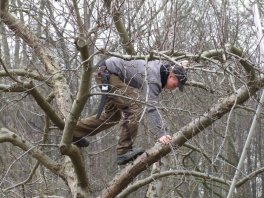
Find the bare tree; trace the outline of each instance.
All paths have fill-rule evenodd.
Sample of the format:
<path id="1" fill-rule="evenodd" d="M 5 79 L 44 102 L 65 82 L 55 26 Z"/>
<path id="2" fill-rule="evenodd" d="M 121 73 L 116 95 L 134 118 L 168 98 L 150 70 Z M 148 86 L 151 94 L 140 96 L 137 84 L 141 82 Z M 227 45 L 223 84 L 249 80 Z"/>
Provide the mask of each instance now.
<path id="1" fill-rule="evenodd" d="M 158 193 L 160 197 L 226 197 L 238 162 L 255 109 L 260 100 L 259 93 L 264 84 L 260 59 L 255 31 L 252 27 L 253 16 L 251 12 L 251 5 L 236 1 L 176 1 L 164 0 L 160 1 L 144 0 L 131 1 L 95 0 L 77 0 L 55 1 L 33 0 L 17 1 L 0 0 L 1 35 L 0 44 L 0 95 L 0 165 L 0 196 L 31 197 L 46 195 L 56 195 L 64 197 L 133 197 L 152 196 L 154 184 L 159 184 Z M 118 167 L 115 162 L 115 147 L 118 128 L 112 128 L 93 137 L 89 137 L 91 144 L 87 149 L 80 149 L 71 143 L 74 129 L 79 118 L 93 114 L 96 109 L 98 99 L 101 94 L 94 82 L 93 77 L 94 66 L 101 56 L 115 56 L 127 59 L 142 59 L 146 60 L 161 59 L 177 62 L 187 61 L 188 79 L 185 92 L 164 92 L 157 107 L 173 136 L 172 145 L 160 145 L 156 140 L 147 121 L 142 120 L 139 136 L 136 143 L 144 147 L 147 151 L 126 167 Z M 263 181 L 260 175 L 263 171 L 262 142 L 260 137 L 251 146 L 247 156 L 248 162 L 235 184 L 239 197 L 260 196 L 263 191 Z M 155 162 L 159 162 L 165 155 L 169 162 L 157 172 L 151 172 L 151 167 Z M 262 128 L 262 113 L 255 132 L 260 136 Z M 260 12 L 263 13 L 263 5 L 259 2 Z"/>

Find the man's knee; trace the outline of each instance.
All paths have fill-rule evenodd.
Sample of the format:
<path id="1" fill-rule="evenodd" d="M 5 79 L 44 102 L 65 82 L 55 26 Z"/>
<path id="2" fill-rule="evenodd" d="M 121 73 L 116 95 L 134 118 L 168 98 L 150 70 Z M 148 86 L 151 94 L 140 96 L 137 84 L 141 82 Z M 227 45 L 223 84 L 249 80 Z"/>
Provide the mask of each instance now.
<path id="1" fill-rule="evenodd" d="M 122 116 L 120 111 L 117 111 L 113 113 L 110 119 L 112 122 L 119 122 L 120 121 Z"/>

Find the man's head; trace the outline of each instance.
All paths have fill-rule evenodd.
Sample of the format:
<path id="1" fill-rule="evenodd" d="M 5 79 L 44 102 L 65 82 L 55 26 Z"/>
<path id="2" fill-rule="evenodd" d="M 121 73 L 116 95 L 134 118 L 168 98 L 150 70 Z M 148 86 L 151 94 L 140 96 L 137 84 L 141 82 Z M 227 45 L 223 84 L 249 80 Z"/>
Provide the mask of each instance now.
<path id="1" fill-rule="evenodd" d="M 184 68 L 178 65 L 172 65 L 168 76 L 167 78 L 167 82 L 165 86 L 165 88 L 170 89 L 168 90 L 173 90 L 179 87 L 179 90 L 182 91 L 186 81 L 187 81 L 187 74 Z"/>

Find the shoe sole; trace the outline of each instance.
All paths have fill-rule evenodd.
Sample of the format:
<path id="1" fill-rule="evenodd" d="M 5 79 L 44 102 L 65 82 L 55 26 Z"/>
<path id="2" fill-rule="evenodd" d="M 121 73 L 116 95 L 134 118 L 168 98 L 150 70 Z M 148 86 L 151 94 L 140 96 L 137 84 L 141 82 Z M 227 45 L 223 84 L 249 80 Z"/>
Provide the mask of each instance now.
<path id="1" fill-rule="evenodd" d="M 129 163 L 127 162 L 133 161 L 139 156 L 145 152 L 143 151 L 141 151 L 133 155 L 128 157 L 128 158 L 123 160 L 122 158 L 119 163 L 117 159 L 117 162 L 118 165 L 123 165 Z"/>
<path id="2" fill-rule="evenodd" d="M 74 138 L 73 140 L 73 144 L 77 146 L 78 147 L 82 148 L 83 147 L 88 147 L 90 143 L 89 142 L 87 139 L 83 138 Z"/>

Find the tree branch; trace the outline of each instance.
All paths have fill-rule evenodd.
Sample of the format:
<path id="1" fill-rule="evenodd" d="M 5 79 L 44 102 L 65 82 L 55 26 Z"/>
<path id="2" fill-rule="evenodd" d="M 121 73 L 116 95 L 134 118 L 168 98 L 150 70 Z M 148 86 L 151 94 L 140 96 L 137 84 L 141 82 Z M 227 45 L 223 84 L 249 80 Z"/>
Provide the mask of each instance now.
<path id="1" fill-rule="evenodd" d="M 261 168 L 251 173 L 242 179 L 237 182 L 235 186 L 237 187 L 235 188 L 239 188 L 240 187 L 249 180 L 253 178 L 253 177 L 257 177 L 256 176 L 264 171 L 264 167 Z"/>
<path id="2" fill-rule="evenodd" d="M 8 76 L 13 80 L 18 83 L 23 83 L 17 79 L 13 76 L 11 75 L 13 74 L 10 74 L 2 59 L 0 56 L 0 62 L 4 69 L 7 74 L 7 76 Z"/>
<path id="3" fill-rule="evenodd" d="M 82 22 L 79 16 L 79 10 L 78 5 L 76 0 L 73 0 L 74 8 L 77 17 L 79 29 L 79 37 L 76 43 L 76 48 L 80 51 L 83 64 L 83 68 L 82 72 L 81 81 L 76 98 L 73 103 L 69 114 L 66 120 L 62 138 L 60 145 L 60 150 L 62 154 L 69 156 L 73 164 L 75 172 L 77 176 L 78 184 L 81 188 L 81 192 L 83 197 L 89 196 L 90 192 L 90 188 L 84 162 L 79 149 L 75 146 L 71 144 L 73 136 L 74 131 L 78 120 L 84 107 L 89 96 L 89 91 L 91 87 L 92 71 L 92 62 L 89 56 L 89 51 L 87 38 L 85 36 L 84 24 Z M 73 180 L 73 185 L 75 182 Z"/>
<path id="4" fill-rule="evenodd" d="M 5 192 L 17 187 L 25 184 L 30 181 L 35 173 L 35 172 L 39 166 L 39 164 L 41 163 L 37 162 L 36 163 L 31 171 L 31 172 L 28 177 L 28 178 L 23 181 L 12 186 L 2 190 L 4 191 L 2 192 Z"/>
<path id="5" fill-rule="evenodd" d="M 187 80 L 186 85 L 193 87 L 199 88 L 209 92 L 210 93 L 212 94 L 216 91 L 212 89 L 208 86 L 203 83 L 199 82 L 192 81 L 188 81 Z"/>
<path id="6" fill-rule="evenodd" d="M 52 75 L 51 77 L 51 81 L 54 87 L 57 101 L 59 107 L 62 113 L 66 117 L 69 111 L 71 103 L 70 90 L 65 77 L 64 77 L 62 72 L 60 72 L 60 68 L 59 66 L 52 57 L 51 52 L 46 48 L 42 44 L 35 34 L 33 34 L 31 30 L 20 21 L 8 12 L 8 0 L 2 0 L 0 10 L 0 17 L 5 24 L 19 37 L 23 39 L 36 53 L 38 57 L 43 64 L 48 73 Z"/>
<path id="7" fill-rule="evenodd" d="M 165 177 L 173 175 L 178 176 L 182 175 L 187 176 L 192 176 L 200 178 L 205 181 L 208 180 L 217 182 L 222 184 L 229 185 L 230 182 L 220 178 L 207 174 L 195 171 L 181 170 L 169 170 L 171 171 L 166 171 L 159 173 L 154 174 L 148 177 L 141 180 L 136 181 L 136 182 L 128 187 L 117 196 L 117 198 L 122 198 L 126 197 L 131 193 L 144 186 L 154 181 L 163 177 Z"/>
<path id="8" fill-rule="evenodd" d="M 23 181 L 16 184 L 3 190 L 5 192 L 17 187 L 25 184 L 31 180 L 36 171 L 40 164 L 40 163 L 41 162 L 37 161 L 34 166 L 29 175 L 28 178 Z M 48 139 L 48 135 L 50 124 L 50 120 L 47 115 L 46 113 L 45 118 L 44 132 L 42 142 L 45 144 L 46 143 Z M 50 100 L 53 97 L 49 97 Z"/>
<path id="9" fill-rule="evenodd" d="M 31 143 L 15 134 L 15 133 L 5 128 L 0 128 L 0 143 L 7 142 L 9 142 L 27 152 L 33 157 L 37 160 L 48 169 L 52 172 L 60 177 L 65 181 L 66 176 L 61 170 L 61 166 L 60 164 L 55 162 L 44 153 L 40 150 L 36 148 L 37 147 L 31 144 Z"/>
<path id="10" fill-rule="evenodd" d="M 251 64 L 246 60 L 243 58 L 243 51 L 232 45 L 227 45 L 227 49 L 231 54 L 232 55 L 237 57 L 235 58 L 238 58 L 240 63 L 243 67 L 248 75 L 247 77 L 248 81 L 248 82 L 250 85 L 255 83 L 256 76 L 255 71 L 255 70 L 252 64 Z"/>
<path id="11" fill-rule="evenodd" d="M 208 154 L 204 151 L 202 151 L 202 149 L 196 147 L 190 144 L 185 143 L 183 146 L 184 146 L 191 149 L 196 151 L 200 153 L 208 160 L 210 164 L 212 164 L 214 169 L 217 171 L 217 166 L 214 164 L 213 164 L 211 159 L 209 158 L 212 156 L 208 156 Z"/>
<path id="12" fill-rule="evenodd" d="M 118 10 L 117 5 L 113 5 L 111 6 L 112 1 L 110 0 L 104 0 L 105 3 L 108 10 L 112 15 L 115 26 L 119 34 L 120 40 L 121 38 L 121 43 L 122 43 L 125 50 L 129 55 L 135 54 L 135 50 L 132 44 L 131 39 L 129 36 L 127 31 L 124 25 L 122 17 L 121 12 Z M 117 1 L 114 1 L 114 3 L 117 4 Z M 113 10 L 111 10 L 111 7 L 113 7 Z"/>
<path id="13" fill-rule="evenodd" d="M 47 72 L 52 75 L 51 80 L 53 84 L 57 103 L 62 114 L 66 118 L 68 114 L 69 119 L 74 118 L 78 118 L 77 114 L 69 115 L 71 109 L 72 100 L 71 99 L 70 89 L 65 77 L 60 69 L 61 69 L 57 62 L 53 59 L 51 53 L 39 40 L 32 32 L 32 31 L 16 18 L 6 11 L 5 7 L 0 7 L 0 16 L 2 20 L 17 36 L 21 38 L 33 49 L 40 60 L 43 64 Z M 81 187 L 86 190 L 85 188 L 87 187 L 88 181 L 85 174 L 84 163 L 80 163 L 82 160 L 79 150 L 76 146 L 70 145 L 68 151 L 70 155 L 76 171 L 78 180 Z M 69 131 L 76 126 L 74 125 L 70 127 L 65 127 L 69 132 L 70 136 L 63 136 L 68 138 L 67 142 L 69 143 L 72 139 L 71 140 L 73 131 Z M 77 194 L 78 185 L 71 189 L 73 194 Z M 69 183 L 73 177 L 75 179 L 75 174 L 70 177 L 67 177 Z M 72 121 L 76 123 L 78 121 L 73 119 Z M 71 125 L 67 120 L 66 124 Z M 6 0 L 6 7 L 8 2 Z"/>
<path id="14" fill-rule="evenodd" d="M 32 95 L 37 103 L 41 108 L 49 117 L 52 122 L 62 130 L 64 127 L 64 122 L 57 114 L 53 109 L 52 107 L 46 99 L 40 94 L 35 86 L 32 81 L 30 82 L 28 82 L 24 83 L 24 87 L 27 88 L 28 92 Z"/>
<path id="15" fill-rule="evenodd" d="M 180 129 L 178 132 L 173 135 L 172 145 L 179 149 L 182 145 L 186 142 L 198 134 L 217 120 L 223 116 L 230 111 L 234 104 L 241 104 L 248 100 L 250 96 L 256 92 L 262 87 L 264 82 L 264 77 L 257 83 L 251 87 L 243 86 L 235 93 L 227 97 L 220 101 L 212 107 L 209 111 L 204 114 Z M 102 197 L 107 198 L 114 197 L 124 189 L 135 177 L 137 175 L 143 171 L 152 164 L 167 154 L 171 151 L 171 146 L 167 145 L 156 144 L 156 145 L 148 150 L 140 156 L 131 164 L 127 166 L 112 180 L 102 192 Z"/>
<path id="16" fill-rule="evenodd" d="M 22 86 L 24 85 L 18 84 L 14 84 L 10 85 L 0 84 L 0 90 L 3 92 L 24 92 L 27 90 Z"/>
<path id="17" fill-rule="evenodd" d="M 48 77 L 44 76 L 40 76 L 37 72 L 24 70 L 25 69 L 13 69 L 9 71 L 8 72 L 8 73 L 14 76 L 21 76 L 34 79 L 40 81 L 48 81 Z M 9 75 L 4 70 L 0 70 L 0 77 L 5 77 Z"/>
<path id="18" fill-rule="evenodd" d="M 48 115 L 50 119 L 58 128 L 62 130 L 64 127 L 64 121 L 60 118 L 46 99 L 40 94 L 35 86 L 32 81 L 30 82 L 24 82 L 23 84 L 17 83 L 19 84 L 7 85 L 1 85 L 0 83 L 0 90 L 4 91 L 5 92 L 29 92 L 33 97 L 42 110 Z"/>

